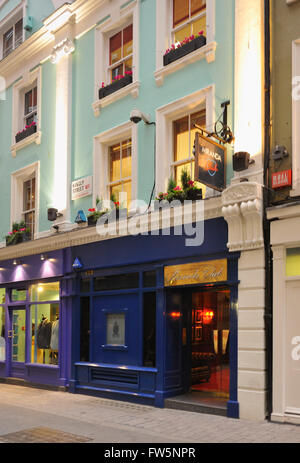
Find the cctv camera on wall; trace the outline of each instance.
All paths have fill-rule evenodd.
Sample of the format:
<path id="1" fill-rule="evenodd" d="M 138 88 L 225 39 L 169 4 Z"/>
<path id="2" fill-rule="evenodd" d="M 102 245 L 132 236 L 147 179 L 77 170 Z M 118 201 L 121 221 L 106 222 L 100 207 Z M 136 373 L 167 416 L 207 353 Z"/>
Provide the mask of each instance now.
<path id="1" fill-rule="evenodd" d="M 134 109 L 136 110 L 132 110 L 130 114 L 130 121 L 136 124 L 140 123 L 142 120 L 147 124 L 151 123 L 150 122 L 150 116 L 148 115 L 146 115 L 139 110 L 138 110 Z"/>

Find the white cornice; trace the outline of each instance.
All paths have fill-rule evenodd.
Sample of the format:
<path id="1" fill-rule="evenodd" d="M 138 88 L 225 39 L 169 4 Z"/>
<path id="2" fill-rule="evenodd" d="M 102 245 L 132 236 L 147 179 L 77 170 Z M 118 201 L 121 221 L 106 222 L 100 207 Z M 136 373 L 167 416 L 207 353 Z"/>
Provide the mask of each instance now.
<path id="1" fill-rule="evenodd" d="M 72 231 L 64 233 L 53 233 L 49 236 L 38 239 L 17 245 L 0 248 L 0 261 L 29 256 L 61 249 L 71 247 L 123 237 L 129 235 L 128 226 L 124 233 L 124 225 L 127 225 L 125 220 L 118 222 L 120 226 L 120 234 L 113 235 L 101 236 L 97 233 L 96 227 L 78 227 Z M 222 209 L 221 197 L 205 200 L 204 205 L 204 219 L 207 220 L 218 218 L 222 215 L 221 209 Z M 157 224 L 157 228 L 162 229 L 162 219 L 161 212 L 151 212 L 145 216 L 146 223 L 143 222 L 144 227 L 143 231 L 150 231 L 150 224 Z M 194 223 L 196 216 L 195 204 L 193 204 L 190 214 L 184 215 L 184 223 Z M 175 219 L 178 226 L 178 217 L 182 215 L 181 208 L 175 208 L 171 214 L 171 227 Z"/>

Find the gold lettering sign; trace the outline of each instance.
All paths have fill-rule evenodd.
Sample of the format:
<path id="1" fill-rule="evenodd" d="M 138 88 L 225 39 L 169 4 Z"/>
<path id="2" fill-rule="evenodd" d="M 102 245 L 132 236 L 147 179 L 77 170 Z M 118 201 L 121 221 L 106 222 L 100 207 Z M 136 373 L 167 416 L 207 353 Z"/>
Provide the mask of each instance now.
<path id="1" fill-rule="evenodd" d="M 168 287 L 172 286 L 176 286 L 197 284 L 218 282 L 227 281 L 227 259 L 222 260 L 208 261 L 165 267 L 164 276 L 164 285 Z"/>

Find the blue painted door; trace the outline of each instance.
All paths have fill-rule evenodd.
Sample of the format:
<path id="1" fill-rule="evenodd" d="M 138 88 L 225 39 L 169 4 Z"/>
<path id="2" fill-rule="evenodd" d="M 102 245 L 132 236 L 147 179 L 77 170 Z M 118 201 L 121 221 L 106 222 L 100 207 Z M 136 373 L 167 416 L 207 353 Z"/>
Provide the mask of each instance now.
<path id="1" fill-rule="evenodd" d="M 91 357 L 92 362 L 97 363 L 132 365 L 142 365 L 142 343 L 141 326 L 142 308 L 139 303 L 139 294 L 134 293 L 132 294 L 124 294 L 101 296 L 94 298 L 93 304 L 91 324 Z"/>

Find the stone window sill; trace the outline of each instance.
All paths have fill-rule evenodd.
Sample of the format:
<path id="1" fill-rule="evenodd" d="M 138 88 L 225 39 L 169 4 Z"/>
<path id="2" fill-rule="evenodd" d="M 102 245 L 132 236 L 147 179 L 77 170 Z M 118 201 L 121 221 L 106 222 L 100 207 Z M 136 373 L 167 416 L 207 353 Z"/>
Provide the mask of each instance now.
<path id="1" fill-rule="evenodd" d="M 186 66 L 202 59 L 206 59 L 207 62 L 210 63 L 215 61 L 215 54 L 217 43 L 215 42 L 210 42 L 202 47 L 167 65 L 159 69 L 154 72 L 154 76 L 156 83 L 158 87 L 163 85 L 164 79 L 166 76 L 176 72 Z"/>
<path id="2" fill-rule="evenodd" d="M 140 82 L 136 81 L 107 96 L 94 102 L 92 105 L 95 117 L 97 117 L 100 115 L 101 109 L 109 105 L 114 103 L 119 100 L 129 95 L 130 95 L 134 98 L 138 98 L 139 94 Z"/>
<path id="3" fill-rule="evenodd" d="M 35 143 L 40 146 L 41 142 L 42 131 L 37 131 L 37 132 L 25 138 L 17 143 L 13 144 L 11 147 L 11 151 L 12 157 L 16 157 L 17 151 L 18 151 L 28 146 L 33 143 Z"/>

